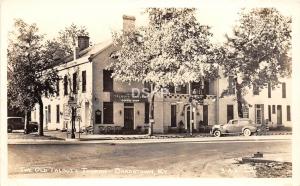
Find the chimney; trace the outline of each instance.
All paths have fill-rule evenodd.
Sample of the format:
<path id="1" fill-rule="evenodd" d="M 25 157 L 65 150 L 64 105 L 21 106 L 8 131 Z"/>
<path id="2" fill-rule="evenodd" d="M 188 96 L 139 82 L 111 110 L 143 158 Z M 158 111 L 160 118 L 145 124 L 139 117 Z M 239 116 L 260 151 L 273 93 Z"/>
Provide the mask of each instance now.
<path id="1" fill-rule="evenodd" d="M 136 20 L 134 16 L 123 15 L 123 32 L 129 32 L 135 29 L 135 20 Z"/>
<path id="2" fill-rule="evenodd" d="M 89 37 L 87 36 L 78 36 L 78 45 L 79 51 L 83 50 L 89 47 Z"/>

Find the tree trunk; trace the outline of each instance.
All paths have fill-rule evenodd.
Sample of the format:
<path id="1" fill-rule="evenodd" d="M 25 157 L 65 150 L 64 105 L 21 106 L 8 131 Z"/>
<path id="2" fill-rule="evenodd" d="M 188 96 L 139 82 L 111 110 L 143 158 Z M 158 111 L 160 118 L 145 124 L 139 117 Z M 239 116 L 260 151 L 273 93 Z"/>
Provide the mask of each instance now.
<path id="1" fill-rule="evenodd" d="M 25 116 L 24 129 L 24 134 L 28 134 L 28 130 L 27 130 L 29 122 L 28 117 L 28 112 L 29 111 L 25 110 Z"/>
<path id="2" fill-rule="evenodd" d="M 237 79 L 235 80 L 236 90 L 237 103 L 238 109 L 238 116 L 239 118 L 243 118 L 243 113 L 242 106 L 243 102 L 242 89 L 241 85 L 238 83 Z"/>
<path id="3" fill-rule="evenodd" d="M 154 99 L 155 95 L 154 91 L 151 95 L 150 103 L 149 107 L 150 105 L 150 109 L 149 116 L 150 120 L 149 124 L 150 124 L 149 126 L 148 133 L 151 137 L 153 134 L 153 127 L 154 121 L 153 123 L 154 119 Z"/>
<path id="4" fill-rule="evenodd" d="M 43 136 L 44 135 L 43 128 L 43 102 L 41 98 L 41 97 L 38 98 L 39 110 L 39 121 L 38 132 L 39 136 Z"/>

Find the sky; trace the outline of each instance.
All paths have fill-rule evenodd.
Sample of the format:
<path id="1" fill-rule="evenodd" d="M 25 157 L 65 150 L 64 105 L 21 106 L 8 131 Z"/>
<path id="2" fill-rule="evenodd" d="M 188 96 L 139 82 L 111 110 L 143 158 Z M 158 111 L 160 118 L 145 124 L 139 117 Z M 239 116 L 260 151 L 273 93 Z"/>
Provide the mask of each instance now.
<path id="1" fill-rule="evenodd" d="M 111 38 L 111 32 L 122 29 L 122 14 L 131 15 L 136 17 L 136 26 L 147 24 L 147 15 L 142 13 L 146 7 L 193 7 L 197 8 L 197 17 L 200 23 L 211 26 L 215 41 L 220 42 L 224 41 L 224 35 L 231 32 L 233 26 L 238 18 L 238 13 L 243 7 L 272 6 L 277 7 L 283 14 L 290 15 L 294 6 L 289 1 L 251 0 L 253 1 L 239 0 L 226 0 L 220 1 L 192 0 L 188 1 L 178 0 L 151 0 L 100 0 L 15 0 L 3 0 L 2 9 L 2 24 L 6 30 L 3 31 L 13 30 L 13 21 L 17 18 L 21 18 L 28 23 L 36 23 L 40 29 L 40 32 L 45 34 L 48 39 L 55 37 L 59 31 L 73 23 L 85 26 L 90 34 L 90 39 L 94 44 Z"/>

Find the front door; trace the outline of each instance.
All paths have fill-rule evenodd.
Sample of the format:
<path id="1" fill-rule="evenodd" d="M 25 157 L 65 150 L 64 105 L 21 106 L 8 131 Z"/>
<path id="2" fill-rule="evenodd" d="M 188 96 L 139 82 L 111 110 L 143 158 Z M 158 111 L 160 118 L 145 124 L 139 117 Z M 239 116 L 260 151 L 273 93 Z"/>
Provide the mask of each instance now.
<path id="1" fill-rule="evenodd" d="M 256 104 L 255 107 L 255 115 L 256 121 L 254 121 L 258 124 L 263 124 L 264 120 L 264 115 L 263 106 L 265 105 L 261 104 Z"/>
<path id="2" fill-rule="evenodd" d="M 194 120 L 194 111 L 192 114 L 192 118 L 191 120 L 190 113 L 190 107 L 191 106 L 187 107 L 186 114 L 186 124 L 187 128 L 185 128 L 189 131 L 190 131 L 191 121 L 192 120 Z M 194 129 L 194 125 L 192 125 L 192 129 Z"/>
<path id="3" fill-rule="evenodd" d="M 134 108 L 132 107 L 125 107 L 124 110 L 124 129 L 127 130 L 133 130 L 134 128 Z"/>
<path id="4" fill-rule="evenodd" d="M 204 125 L 208 125 L 208 105 L 203 105 L 203 123 Z"/>
<path id="5" fill-rule="evenodd" d="M 232 114 L 234 114 L 233 109 L 233 105 L 227 105 L 227 124 L 229 120 L 233 119 L 234 115 Z"/>
<path id="6" fill-rule="evenodd" d="M 281 105 L 277 105 L 277 124 L 281 125 L 282 123 L 282 106 Z"/>

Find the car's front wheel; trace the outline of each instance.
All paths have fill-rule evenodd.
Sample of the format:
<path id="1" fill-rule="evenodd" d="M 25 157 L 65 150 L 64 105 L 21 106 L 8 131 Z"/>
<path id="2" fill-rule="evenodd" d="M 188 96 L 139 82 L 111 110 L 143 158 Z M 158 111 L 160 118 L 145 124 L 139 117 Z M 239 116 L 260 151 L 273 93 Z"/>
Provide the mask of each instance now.
<path id="1" fill-rule="evenodd" d="M 248 128 L 244 129 L 243 134 L 245 136 L 250 136 L 251 134 L 251 133 L 250 129 L 246 129 Z"/>
<path id="2" fill-rule="evenodd" d="M 219 130 L 215 130 L 213 133 L 214 136 L 216 137 L 220 137 L 221 135 L 221 131 Z"/>

